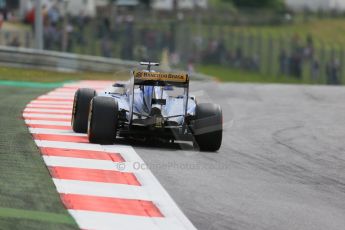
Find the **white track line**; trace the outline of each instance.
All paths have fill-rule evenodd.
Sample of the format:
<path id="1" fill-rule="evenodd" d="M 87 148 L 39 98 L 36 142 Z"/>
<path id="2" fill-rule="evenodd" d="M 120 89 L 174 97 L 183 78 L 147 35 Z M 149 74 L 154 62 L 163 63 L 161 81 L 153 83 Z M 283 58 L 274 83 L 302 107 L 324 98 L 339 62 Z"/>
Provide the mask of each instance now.
<path id="1" fill-rule="evenodd" d="M 135 199 L 148 200 L 150 199 L 147 195 L 144 187 L 140 186 L 129 185 L 121 184 L 116 184 L 97 182 L 93 182 L 73 180 L 67 180 L 52 178 L 57 188 L 59 193 L 74 194 L 90 195 L 95 196 L 110 197 L 128 199 Z"/>
<path id="2" fill-rule="evenodd" d="M 140 171 L 138 170 L 134 170 L 132 167 L 133 164 L 129 162 L 115 162 L 108 160 L 85 159 L 81 158 L 65 157 L 51 156 L 43 156 L 43 158 L 47 166 L 62 167 L 67 167 L 78 168 L 89 169 L 108 170 L 120 172 L 130 172 L 132 173 Z M 123 166 L 123 170 L 118 170 L 122 168 Z"/>
<path id="3" fill-rule="evenodd" d="M 53 96 L 42 96 L 40 97 L 39 97 L 35 100 L 51 101 L 55 102 L 55 100 L 58 101 L 69 102 L 73 102 L 71 101 L 75 98 L 70 96 L 69 97 Z"/>
<path id="4" fill-rule="evenodd" d="M 25 119 L 25 123 L 27 124 L 31 124 L 48 125 L 65 126 L 71 126 L 71 122 L 54 121 L 37 120 L 35 120 Z"/>
<path id="5" fill-rule="evenodd" d="M 57 89 L 53 91 L 50 92 L 57 92 L 62 93 L 60 92 L 65 93 L 74 93 L 78 90 L 77 89 L 67 88 L 61 88 Z"/>
<path id="6" fill-rule="evenodd" d="M 88 143 L 77 143 L 69 142 L 51 141 L 39 140 L 35 140 L 37 146 L 40 147 L 60 148 L 65 148 L 69 149 L 82 150 L 101 151 L 104 151 L 102 147 L 100 145 Z"/>
<path id="7" fill-rule="evenodd" d="M 47 109 L 33 108 L 29 108 L 31 107 L 24 109 L 25 114 L 27 111 L 28 113 L 31 112 L 48 113 L 57 113 L 55 114 L 64 113 L 71 113 L 72 111 L 72 109 Z"/>
<path id="8" fill-rule="evenodd" d="M 66 119 L 71 118 L 71 115 L 63 115 L 47 114 L 43 114 L 45 113 L 40 114 L 28 113 L 23 113 L 24 118 L 25 117 L 38 118 L 57 118 Z"/>
<path id="9" fill-rule="evenodd" d="M 104 89 L 105 87 L 109 87 L 109 85 L 113 84 L 111 83 L 107 83 L 97 84 L 81 83 L 81 84 L 79 83 L 75 84 L 66 84 L 63 86 L 67 87 L 84 88 L 90 88 L 94 89 L 97 88 Z"/>
<path id="10" fill-rule="evenodd" d="M 53 129 L 35 128 L 29 128 L 29 132 L 33 134 L 52 134 L 57 135 L 74 136 L 87 136 L 87 134 L 81 133 L 76 133 L 71 130 L 63 130 Z"/>
<path id="11" fill-rule="evenodd" d="M 47 94 L 43 95 L 37 98 L 40 99 L 65 99 L 69 100 L 74 99 L 74 94 L 72 95 L 54 95 Z"/>
<path id="12" fill-rule="evenodd" d="M 165 230 L 173 230 L 192 229 L 196 228 L 183 228 L 178 221 L 174 218 L 165 216 L 164 218 L 149 218 L 137 216 L 132 216 L 116 214 L 105 213 L 97 212 L 84 211 L 68 210 L 72 214 L 78 222 L 80 229 L 90 229 L 111 230 L 115 229 L 128 230 Z"/>
<path id="13" fill-rule="evenodd" d="M 52 95 L 61 96 L 72 96 L 73 97 L 75 93 L 71 92 L 56 92 L 52 91 L 44 95 L 49 95 L 54 96 Z"/>
<path id="14" fill-rule="evenodd" d="M 39 104 L 35 103 L 31 104 L 32 103 L 28 104 L 26 108 L 36 107 L 45 108 L 63 109 L 70 109 L 70 110 L 72 109 L 72 105 L 57 105 L 43 104 Z"/>
<path id="15" fill-rule="evenodd" d="M 30 104 L 41 105 L 73 105 L 73 102 L 67 101 L 52 101 L 38 100 L 34 100 L 30 102 Z"/>

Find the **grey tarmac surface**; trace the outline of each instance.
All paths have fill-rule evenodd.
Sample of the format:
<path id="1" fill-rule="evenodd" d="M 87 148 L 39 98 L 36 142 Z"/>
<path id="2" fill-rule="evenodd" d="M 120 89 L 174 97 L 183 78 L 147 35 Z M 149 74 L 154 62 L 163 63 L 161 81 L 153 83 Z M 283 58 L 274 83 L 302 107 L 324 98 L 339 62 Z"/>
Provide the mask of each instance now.
<path id="1" fill-rule="evenodd" d="M 210 101 L 221 104 L 223 111 L 225 127 L 222 146 L 219 152 L 214 153 L 194 151 L 190 144 L 166 146 L 133 146 L 183 211 L 198 229 L 206 230 L 231 229 L 266 229 L 341 230 L 345 229 L 345 87 L 277 85 L 266 85 L 199 82 L 192 82 L 192 92 L 199 97 L 198 102 Z"/>

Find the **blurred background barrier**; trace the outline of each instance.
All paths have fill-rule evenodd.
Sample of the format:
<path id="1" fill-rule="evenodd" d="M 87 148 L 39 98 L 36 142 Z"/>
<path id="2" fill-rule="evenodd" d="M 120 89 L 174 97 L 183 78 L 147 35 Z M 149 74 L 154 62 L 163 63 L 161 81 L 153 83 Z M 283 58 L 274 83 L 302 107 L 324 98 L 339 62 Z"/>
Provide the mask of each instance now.
<path id="1" fill-rule="evenodd" d="M 307 83 L 340 85 L 345 83 L 344 62 L 345 42 L 332 42 L 323 40 L 297 30 L 290 34 L 276 29 L 266 32 L 263 27 L 272 25 L 289 29 L 289 25 L 298 25 L 314 20 L 320 20 L 326 18 L 344 18 L 344 12 L 335 10 L 326 7 L 324 11 L 318 8 L 313 11 L 313 5 L 308 8 L 304 5 L 296 5 L 285 1 L 288 6 L 300 13 L 296 14 L 286 8 L 279 7 L 274 9 L 262 8 L 253 1 L 255 7 L 238 10 L 234 5 L 222 3 L 228 1 L 195 1 L 190 5 L 168 5 L 171 9 L 161 9 L 164 5 L 157 5 L 157 1 L 148 1 L 152 5 L 138 4 L 145 1 L 93 1 L 99 6 L 94 8 L 81 4 L 78 9 L 77 1 L 57 1 L 49 0 L 43 7 L 44 36 L 44 50 L 57 51 L 125 60 L 163 61 L 165 69 L 173 68 L 184 69 L 191 73 L 196 72 L 198 67 L 212 65 L 250 72 L 278 79 L 288 78 Z M 27 25 L 14 28 L 4 28 L 0 30 L 0 44 L 8 46 L 34 48 L 34 37 L 33 12 L 29 10 L 23 17 Z M 219 2 L 216 7 L 211 7 L 209 2 Z M 105 2 L 101 4 L 96 2 Z"/>
<path id="2" fill-rule="evenodd" d="M 136 61 L 127 61 L 119 59 L 77 54 L 67 53 L 54 51 L 40 50 L 26 48 L 12 47 L 0 46 L 0 65 L 8 67 L 21 67 L 42 69 L 64 71 L 78 71 L 85 72 L 89 71 L 94 72 L 109 72 L 128 71 L 128 76 L 131 69 L 139 68 L 139 63 Z M 207 75 L 194 72 L 195 73 L 191 73 L 191 78 L 195 80 L 209 80 L 212 78 Z M 156 68 L 159 70 L 165 71 L 164 66 Z M 182 70 L 175 69 L 172 71 L 180 71 Z"/>
<path id="3" fill-rule="evenodd" d="M 190 70 L 190 66 L 207 65 L 218 65 L 255 72 L 266 75 L 274 76 L 278 78 L 291 77 L 298 79 L 305 79 L 309 82 L 323 84 L 340 84 L 345 82 L 345 76 L 342 68 L 345 64 L 344 53 L 345 49 L 343 45 L 315 42 L 312 36 L 301 37 L 297 34 L 290 36 L 286 36 L 267 33 L 235 31 L 228 26 L 214 26 L 203 25 L 198 28 L 193 24 L 163 23 L 137 23 L 127 22 L 113 29 L 109 28 L 107 20 L 95 22 L 91 21 L 81 29 L 77 29 L 69 33 L 66 52 L 84 55 L 100 56 L 106 58 L 116 58 L 124 60 L 142 60 L 161 61 L 166 51 L 168 66 Z M 29 31 L 0 31 L 0 44 L 6 44 L 13 47 L 33 47 L 33 34 Z M 56 30 L 48 30 L 52 31 L 45 35 L 45 50 L 56 51 L 62 51 L 61 38 L 51 39 L 61 36 Z"/>
<path id="4" fill-rule="evenodd" d="M 19 67 L 40 68 L 56 70 L 67 71 L 81 71 L 104 72 L 110 72 L 117 71 L 123 69 L 127 69 L 132 68 L 138 65 L 138 62 L 130 61 L 126 61 L 118 59 L 112 59 L 94 56 L 82 55 L 52 51 L 31 49 L 25 48 L 10 47 L 0 46 L 0 65 L 7 66 Z"/>

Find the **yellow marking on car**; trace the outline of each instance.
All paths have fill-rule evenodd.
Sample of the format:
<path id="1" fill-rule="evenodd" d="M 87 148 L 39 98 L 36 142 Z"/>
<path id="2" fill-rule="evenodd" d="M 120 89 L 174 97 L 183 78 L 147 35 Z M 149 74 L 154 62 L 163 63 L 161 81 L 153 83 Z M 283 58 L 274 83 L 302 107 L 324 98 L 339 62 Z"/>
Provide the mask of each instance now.
<path id="1" fill-rule="evenodd" d="M 188 81 L 188 74 L 182 73 L 168 73 L 152 72 L 138 71 L 134 71 L 133 73 L 135 80 L 144 81 L 148 80 L 151 81 L 161 81 L 178 82 L 183 83 Z"/>

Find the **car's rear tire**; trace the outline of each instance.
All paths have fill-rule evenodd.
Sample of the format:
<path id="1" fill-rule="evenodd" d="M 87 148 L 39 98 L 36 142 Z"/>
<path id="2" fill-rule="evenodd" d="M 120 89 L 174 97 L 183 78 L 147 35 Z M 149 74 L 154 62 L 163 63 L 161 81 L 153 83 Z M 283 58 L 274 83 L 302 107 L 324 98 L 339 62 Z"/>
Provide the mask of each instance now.
<path id="1" fill-rule="evenodd" d="M 108 97 L 97 96 L 92 99 L 90 106 L 90 111 L 88 125 L 88 138 L 91 143 L 106 144 L 111 144 L 115 142 L 116 137 L 118 121 L 118 103 L 114 98 Z"/>
<path id="2" fill-rule="evenodd" d="M 219 105 L 208 103 L 200 103 L 202 104 L 197 104 L 196 109 L 196 117 L 192 129 L 194 136 L 195 144 L 199 147 L 200 151 L 213 151 L 211 152 L 217 151 L 221 147 L 223 127 L 222 126 L 222 111 Z"/>
<path id="3" fill-rule="evenodd" d="M 75 93 L 73 106 L 72 115 L 71 125 L 74 132 L 81 133 L 87 133 L 88 118 L 90 102 L 91 102 L 92 98 L 96 96 L 96 91 L 92 89 L 86 88 L 80 88 Z"/>

